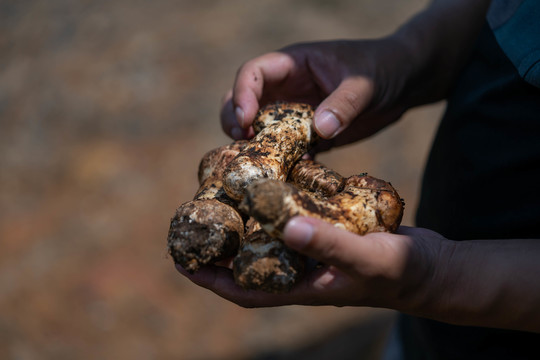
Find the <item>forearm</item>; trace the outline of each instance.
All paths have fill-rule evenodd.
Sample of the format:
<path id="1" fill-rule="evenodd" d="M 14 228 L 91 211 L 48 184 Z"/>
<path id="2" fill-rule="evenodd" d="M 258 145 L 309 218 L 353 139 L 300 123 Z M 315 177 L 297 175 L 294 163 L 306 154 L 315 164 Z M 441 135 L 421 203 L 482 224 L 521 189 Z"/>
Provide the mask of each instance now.
<path id="1" fill-rule="evenodd" d="M 456 242 L 447 240 L 443 240 L 432 268 L 434 270 L 419 289 L 417 301 L 409 312 L 454 324 L 491 327 L 540 332 L 540 240 L 525 239 L 515 240 L 485 240 Z"/>
<path id="2" fill-rule="evenodd" d="M 454 80 L 468 58 L 482 27 L 490 0 L 434 0 L 428 8 L 414 17 L 400 28 L 392 37 L 404 45 L 409 57 L 407 61 L 412 62 L 414 70 L 405 89 L 406 93 L 406 100 L 410 106 L 418 105 L 440 100 L 445 98 Z"/>

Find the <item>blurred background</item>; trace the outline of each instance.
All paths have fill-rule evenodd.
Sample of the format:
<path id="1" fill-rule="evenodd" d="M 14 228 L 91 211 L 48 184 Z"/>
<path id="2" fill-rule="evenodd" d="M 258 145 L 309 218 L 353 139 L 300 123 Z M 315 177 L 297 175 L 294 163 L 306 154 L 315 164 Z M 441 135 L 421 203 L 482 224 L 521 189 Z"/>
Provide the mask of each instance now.
<path id="1" fill-rule="evenodd" d="M 320 359 L 377 358 L 395 316 L 392 311 L 363 308 L 305 307 L 295 306 L 267 309 L 243 309 L 195 286 L 176 272 L 165 250 L 169 222 L 177 205 L 191 199 L 197 188 L 196 174 L 199 160 L 206 151 L 231 141 L 220 130 L 218 115 L 221 97 L 231 85 L 237 68 L 247 59 L 294 42 L 338 38 L 378 37 L 388 34 L 428 2 L 424 0 L 260 0 L 256 1 L 80 0 L 17 1 L 1 0 L 0 11 L 0 358 L 7 359 Z M 407 203 L 404 224 L 412 225 L 424 162 L 443 104 L 436 104 L 409 111 L 401 122 L 363 142 L 322 155 L 319 160 L 345 175 L 363 172 L 391 181 Z"/>

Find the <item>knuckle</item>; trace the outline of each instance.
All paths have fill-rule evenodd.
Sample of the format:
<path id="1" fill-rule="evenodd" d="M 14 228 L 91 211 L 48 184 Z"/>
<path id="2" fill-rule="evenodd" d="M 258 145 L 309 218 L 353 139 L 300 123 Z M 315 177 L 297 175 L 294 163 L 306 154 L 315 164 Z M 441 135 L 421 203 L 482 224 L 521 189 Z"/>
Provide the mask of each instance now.
<path id="1" fill-rule="evenodd" d="M 324 236 L 318 236 L 313 240 L 315 240 L 312 246 L 312 251 L 319 253 L 325 259 L 334 259 L 339 256 L 340 250 L 340 246 L 339 242 L 337 238 L 333 236 L 325 236 L 322 234 L 320 234 Z"/>
<path id="2" fill-rule="evenodd" d="M 342 118 L 339 119 L 345 123 L 349 122 L 362 112 L 372 99 L 373 93 L 372 85 L 371 81 L 362 77 L 346 78 L 338 89 L 336 95 L 336 99 L 337 107 L 342 111 L 336 111 L 336 114 Z"/>
<path id="3" fill-rule="evenodd" d="M 236 75 L 237 78 L 243 74 L 244 72 L 245 74 L 246 69 L 249 69 L 253 67 L 253 62 L 254 64 L 255 59 L 251 59 L 251 60 L 246 61 L 243 63 L 241 65 L 238 69 Z"/>
<path id="4" fill-rule="evenodd" d="M 237 72 L 237 79 L 248 80 L 252 80 L 254 79 L 253 75 L 256 75 L 255 76 L 260 73 L 260 62 L 261 57 L 259 57 L 247 61 L 243 63 L 240 67 Z"/>
<path id="5" fill-rule="evenodd" d="M 327 226 L 325 226 L 324 230 L 317 233 L 316 234 L 315 242 L 318 249 L 313 252 L 317 253 L 322 261 L 336 266 L 346 272 L 351 272 L 355 265 L 351 261 L 351 252 L 355 250 L 349 246 L 350 242 L 349 240 L 356 240 L 348 237 L 350 234 L 332 225 Z"/>
<path id="6" fill-rule="evenodd" d="M 363 109 L 363 100 L 362 95 L 359 91 L 352 89 L 344 89 L 340 95 L 341 104 L 342 108 L 346 109 L 346 114 L 356 115 L 360 113 Z M 349 122 L 351 119 L 339 119 L 345 122 Z M 355 117 L 350 117 L 353 118 Z"/>

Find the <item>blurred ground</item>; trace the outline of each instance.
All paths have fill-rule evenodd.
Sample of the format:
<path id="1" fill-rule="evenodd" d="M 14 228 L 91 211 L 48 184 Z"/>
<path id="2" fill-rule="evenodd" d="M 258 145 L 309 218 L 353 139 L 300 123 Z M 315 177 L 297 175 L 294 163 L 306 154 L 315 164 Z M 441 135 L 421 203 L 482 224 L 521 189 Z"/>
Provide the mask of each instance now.
<path id="1" fill-rule="evenodd" d="M 393 318 L 393 312 L 372 309 L 287 307 L 274 309 L 243 309 L 191 284 L 176 272 L 164 250 L 169 221 L 176 207 L 194 195 L 198 160 L 207 150 L 229 142 L 218 126 L 219 100 L 232 82 L 237 66 L 251 57 L 296 41 L 379 36 L 389 33 L 427 2 L 422 0 L 334 1 L 327 0 L 191 1 L 63 0 L 33 1 L 2 0 L 0 4 L 0 247 L 0 358 L 5 359 L 251 359 L 329 358 L 376 358 Z M 364 142 L 322 155 L 320 160 L 346 175 L 365 171 L 391 181 L 407 202 L 405 224 L 412 225 L 422 167 L 441 109 L 441 104 L 410 111 L 402 122 Z"/>

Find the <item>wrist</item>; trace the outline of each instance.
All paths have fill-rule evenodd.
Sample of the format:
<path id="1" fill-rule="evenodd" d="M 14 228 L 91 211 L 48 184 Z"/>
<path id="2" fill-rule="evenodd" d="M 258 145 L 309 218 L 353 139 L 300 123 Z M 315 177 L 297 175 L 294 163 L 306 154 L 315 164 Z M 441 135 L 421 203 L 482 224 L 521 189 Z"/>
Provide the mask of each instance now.
<path id="1" fill-rule="evenodd" d="M 483 24 L 490 1 L 486 0 L 471 2 L 467 0 L 455 0 L 453 1 L 434 1 L 432 5 L 414 17 L 397 30 L 391 37 L 402 46 L 413 70 L 408 78 L 406 86 L 406 101 L 409 107 L 420 105 L 444 99 L 456 78 L 469 57 Z"/>
<path id="2" fill-rule="evenodd" d="M 394 86 L 399 90 L 395 95 L 394 103 L 398 104 L 406 110 L 420 104 L 425 103 L 425 89 L 418 85 L 425 79 L 426 73 L 426 69 L 430 62 L 430 51 L 427 46 L 410 33 L 406 31 L 399 31 L 385 38 L 394 52 L 389 55 L 393 62 L 390 70 L 398 69 L 395 78 L 399 82 Z"/>
<path id="3" fill-rule="evenodd" d="M 451 279 L 456 273 L 454 266 L 460 262 L 456 253 L 457 242 L 447 239 L 436 233 L 429 230 L 416 228 L 414 235 L 404 237 L 407 256 L 401 271 L 401 276 L 397 279 L 393 295 L 385 306 L 412 315 L 431 318 L 437 318 L 446 311 L 449 292 L 455 279 Z"/>
<path id="4" fill-rule="evenodd" d="M 459 270 L 465 254 L 463 244 L 447 239 L 441 239 L 437 242 L 437 246 L 431 246 L 432 250 L 431 256 L 427 257 L 425 272 L 424 276 L 417 290 L 418 295 L 415 303 L 411 304 L 410 313 L 414 315 L 437 319 L 443 321 L 448 321 L 454 299 L 456 285 L 460 282 L 459 278 L 460 274 Z"/>
<path id="5" fill-rule="evenodd" d="M 379 258 L 378 273 L 372 278 L 368 287 L 372 290 L 367 292 L 372 297 L 365 299 L 365 305 L 388 308 L 413 315 L 424 316 L 433 315 L 435 309 L 439 307 L 439 289 L 444 279 L 444 274 L 440 273 L 441 269 L 438 264 L 444 259 L 452 257 L 454 242 L 446 239 L 440 235 L 427 229 L 402 227 L 399 231 L 402 235 L 385 235 L 376 240 L 383 248 L 392 250 L 384 252 L 386 256 Z"/>

